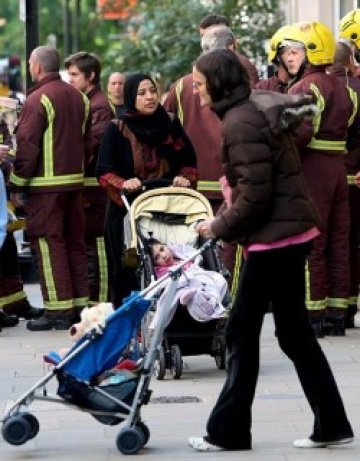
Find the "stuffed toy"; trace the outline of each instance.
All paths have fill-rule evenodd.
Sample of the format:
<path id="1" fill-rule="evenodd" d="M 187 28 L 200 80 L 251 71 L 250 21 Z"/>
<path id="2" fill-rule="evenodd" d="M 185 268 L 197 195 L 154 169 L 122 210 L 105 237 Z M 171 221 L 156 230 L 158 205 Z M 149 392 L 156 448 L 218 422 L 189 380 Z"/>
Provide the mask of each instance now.
<path id="1" fill-rule="evenodd" d="M 114 311 L 113 305 L 110 303 L 101 303 L 91 307 L 84 308 L 81 312 L 81 321 L 78 323 L 72 325 L 69 329 L 69 335 L 72 340 L 76 342 L 93 329 L 95 329 L 99 332 L 105 327 L 106 319 L 109 315 L 113 313 Z"/>

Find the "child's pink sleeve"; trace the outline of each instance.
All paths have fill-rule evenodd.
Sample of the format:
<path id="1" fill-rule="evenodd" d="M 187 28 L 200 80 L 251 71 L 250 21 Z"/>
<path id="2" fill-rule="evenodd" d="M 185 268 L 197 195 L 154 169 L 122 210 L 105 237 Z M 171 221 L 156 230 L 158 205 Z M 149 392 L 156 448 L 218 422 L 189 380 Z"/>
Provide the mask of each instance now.
<path id="1" fill-rule="evenodd" d="M 158 279 L 164 275 L 168 273 L 169 269 L 169 266 L 165 266 L 155 265 L 154 267 L 154 271 L 157 279 Z"/>

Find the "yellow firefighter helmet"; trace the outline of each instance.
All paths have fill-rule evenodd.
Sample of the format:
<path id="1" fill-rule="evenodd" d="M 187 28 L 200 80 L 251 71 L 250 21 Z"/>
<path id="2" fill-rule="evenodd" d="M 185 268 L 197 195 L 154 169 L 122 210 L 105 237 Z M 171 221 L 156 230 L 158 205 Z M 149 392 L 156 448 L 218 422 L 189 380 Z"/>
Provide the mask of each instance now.
<path id="1" fill-rule="evenodd" d="M 277 54 L 281 46 L 282 41 L 286 38 L 287 32 L 287 30 L 292 27 L 289 25 L 285 25 L 278 29 L 270 39 L 270 43 L 268 55 L 268 61 L 270 62 L 274 62 L 277 56 Z"/>
<path id="2" fill-rule="evenodd" d="M 353 42 L 356 46 L 356 47 L 360 49 L 360 9 L 355 9 L 346 14 L 340 21 L 340 37 L 345 38 Z"/>
<path id="3" fill-rule="evenodd" d="M 283 41 L 287 40 L 302 43 L 305 48 L 308 61 L 315 66 L 334 63 L 333 62 L 336 44 L 333 34 L 327 26 L 320 22 L 303 22 L 299 23 L 295 23 L 288 28 L 286 32 L 286 36 Z"/>

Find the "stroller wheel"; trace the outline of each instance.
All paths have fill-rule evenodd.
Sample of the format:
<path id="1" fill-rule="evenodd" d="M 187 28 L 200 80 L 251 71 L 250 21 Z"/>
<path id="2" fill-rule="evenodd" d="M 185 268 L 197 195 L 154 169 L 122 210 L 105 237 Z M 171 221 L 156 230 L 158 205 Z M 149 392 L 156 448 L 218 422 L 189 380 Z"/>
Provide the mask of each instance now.
<path id="1" fill-rule="evenodd" d="M 136 428 L 142 432 L 144 440 L 143 445 L 143 446 L 146 445 L 149 440 L 150 436 L 150 431 L 147 425 L 141 421 L 140 421 L 136 424 Z"/>
<path id="2" fill-rule="evenodd" d="M 31 423 L 25 418 L 21 414 L 17 414 L 6 419 L 2 427 L 2 434 L 5 441 L 12 445 L 21 445 L 25 443 L 30 437 L 32 430 Z"/>
<path id="3" fill-rule="evenodd" d="M 117 437 L 116 442 L 117 447 L 120 452 L 124 454 L 135 454 L 141 449 L 144 444 L 144 437 L 143 433 L 140 429 L 135 427 L 136 428 L 126 428 L 120 431 Z"/>
<path id="4" fill-rule="evenodd" d="M 157 357 L 154 364 L 154 373 L 155 377 L 159 380 L 163 380 L 166 372 L 166 360 L 165 351 L 163 346 L 160 346 L 159 350 L 158 351 Z"/>
<path id="5" fill-rule="evenodd" d="M 21 413 L 21 415 L 20 416 L 29 422 L 31 429 L 30 434 L 29 432 L 28 440 L 32 439 L 33 438 L 38 434 L 40 427 L 38 419 L 33 415 L 30 413 Z"/>
<path id="6" fill-rule="evenodd" d="M 217 368 L 223 371 L 226 367 L 226 350 L 225 341 L 223 337 L 221 336 L 215 336 L 213 340 L 213 354 Z"/>
<path id="7" fill-rule="evenodd" d="M 179 345 L 175 344 L 171 346 L 171 368 L 172 374 L 174 379 L 179 379 L 181 376 L 183 368 L 183 364 L 181 351 Z"/>

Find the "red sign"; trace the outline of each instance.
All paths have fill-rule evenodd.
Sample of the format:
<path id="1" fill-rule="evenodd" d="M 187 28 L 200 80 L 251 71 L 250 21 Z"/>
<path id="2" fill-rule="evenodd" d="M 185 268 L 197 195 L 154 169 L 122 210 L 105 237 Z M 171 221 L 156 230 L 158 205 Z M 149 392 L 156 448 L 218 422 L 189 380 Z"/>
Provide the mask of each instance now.
<path id="1" fill-rule="evenodd" d="M 113 20 L 127 19 L 129 17 L 133 14 L 133 11 L 137 4 L 137 0 L 97 0 L 98 5 L 98 9 L 101 15 L 104 19 Z"/>

